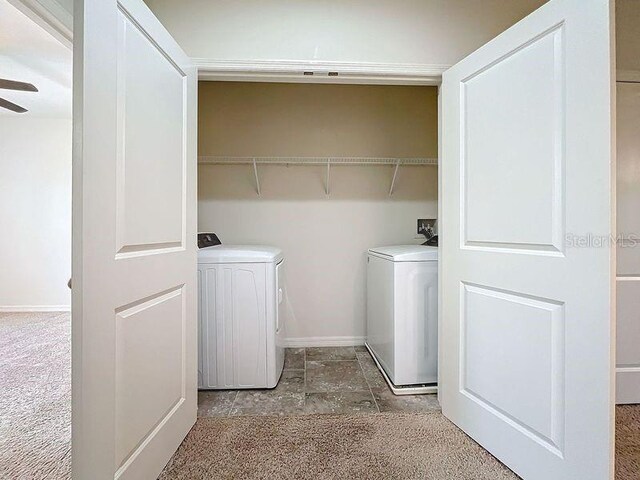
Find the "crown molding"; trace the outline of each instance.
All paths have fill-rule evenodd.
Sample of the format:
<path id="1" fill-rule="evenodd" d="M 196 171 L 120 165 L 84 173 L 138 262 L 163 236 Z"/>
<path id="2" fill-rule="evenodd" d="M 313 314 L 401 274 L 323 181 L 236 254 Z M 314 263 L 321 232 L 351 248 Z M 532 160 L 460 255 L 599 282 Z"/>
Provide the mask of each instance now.
<path id="1" fill-rule="evenodd" d="M 357 62 L 340 62 L 281 60 L 222 60 L 202 58 L 191 58 L 198 70 L 200 80 L 255 81 L 271 82 L 338 83 L 421 85 L 436 85 L 440 83 L 442 74 L 449 66 L 441 64 L 412 64 Z"/>
<path id="2" fill-rule="evenodd" d="M 66 10 L 60 3 L 55 0 L 9 0 L 10 3 L 28 17 L 68 48 L 71 49 L 73 40 L 73 13 Z"/>

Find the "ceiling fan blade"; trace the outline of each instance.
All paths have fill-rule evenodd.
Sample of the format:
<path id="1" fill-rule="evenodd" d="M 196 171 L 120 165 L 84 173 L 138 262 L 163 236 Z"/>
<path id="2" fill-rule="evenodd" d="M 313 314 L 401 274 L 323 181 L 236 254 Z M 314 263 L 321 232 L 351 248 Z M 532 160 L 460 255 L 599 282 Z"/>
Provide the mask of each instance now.
<path id="1" fill-rule="evenodd" d="M 10 110 L 17 113 L 24 113 L 28 111 L 28 110 L 7 100 L 0 97 L 0 107 Z"/>
<path id="2" fill-rule="evenodd" d="M 24 91 L 37 92 L 38 90 L 33 84 L 29 83 L 10 80 L 4 79 L 0 79 L 0 88 L 4 89 L 17 90 Z"/>

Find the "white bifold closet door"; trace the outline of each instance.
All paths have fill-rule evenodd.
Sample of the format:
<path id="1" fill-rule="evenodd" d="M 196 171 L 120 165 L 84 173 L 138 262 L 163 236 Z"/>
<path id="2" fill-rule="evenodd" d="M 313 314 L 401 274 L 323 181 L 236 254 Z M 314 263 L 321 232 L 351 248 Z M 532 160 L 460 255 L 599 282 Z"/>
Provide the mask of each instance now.
<path id="1" fill-rule="evenodd" d="M 72 420 L 73 478 L 78 480 L 155 479 L 196 420 L 197 407 L 196 172 L 197 79 L 195 67 L 141 0 L 79 0 L 75 1 L 74 36 L 73 291 L 73 415 Z"/>
<path id="2" fill-rule="evenodd" d="M 552 0 L 447 71 L 443 77 L 441 96 L 441 284 L 440 400 L 445 415 L 525 480 L 606 480 L 613 476 L 613 336 L 615 293 L 614 269 L 615 245 L 609 240 L 614 228 L 613 84 L 612 79 L 612 7 L 607 0 Z"/>
<path id="3" fill-rule="evenodd" d="M 638 83 L 617 83 L 617 214 L 618 247 L 617 261 L 617 360 L 616 397 L 617 403 L 640 403 L 640 82 Z"/>

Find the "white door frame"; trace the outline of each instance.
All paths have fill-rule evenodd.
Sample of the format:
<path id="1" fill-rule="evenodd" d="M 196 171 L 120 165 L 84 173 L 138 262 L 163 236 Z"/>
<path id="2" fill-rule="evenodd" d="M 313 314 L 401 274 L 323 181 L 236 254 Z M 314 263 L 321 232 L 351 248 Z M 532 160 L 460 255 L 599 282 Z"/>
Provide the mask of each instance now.
<path id="1" fill-rule="evenodd" d="M 198 69 L 199 80 L 220 81 L 264 82 L 301 83 L 354 84 L 407 85 L 419 85 L 432 86 L 440 84 L 442 73 L 451 66 L 446 64 L 408 64 L 386 63 L 348 62 L 281 60 L 277 61 L 265 60 L 245 60 L 231 61 L 202 58 L 191 58 Z"/>

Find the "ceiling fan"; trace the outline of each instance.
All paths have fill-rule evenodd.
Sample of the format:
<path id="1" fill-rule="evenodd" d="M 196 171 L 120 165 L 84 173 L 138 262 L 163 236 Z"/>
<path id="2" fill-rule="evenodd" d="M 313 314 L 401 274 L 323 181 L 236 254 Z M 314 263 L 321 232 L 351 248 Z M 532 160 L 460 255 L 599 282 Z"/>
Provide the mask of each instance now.
<path id="1" fill-rule="evenodd" d="M 38 92 L 38 90 L 34 85 L 29 83 L 10 80 L 4 79 L 0 79 L 0 89 L 6 89 L 13 90 L 34 92 Z M 24 113 L 28 111 L 27 109 L 0 97 L 0 107 L 10 110 L 17 113 Z"/>

